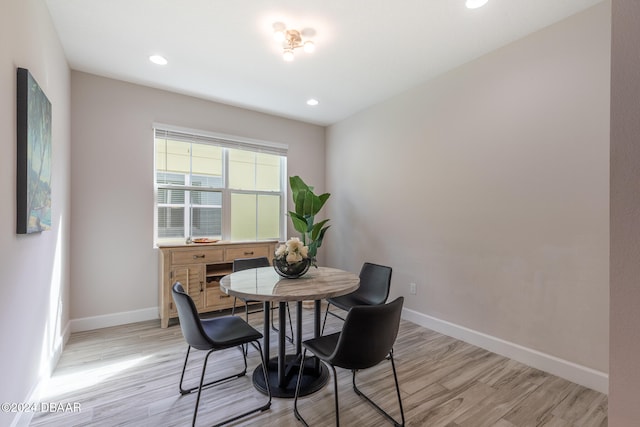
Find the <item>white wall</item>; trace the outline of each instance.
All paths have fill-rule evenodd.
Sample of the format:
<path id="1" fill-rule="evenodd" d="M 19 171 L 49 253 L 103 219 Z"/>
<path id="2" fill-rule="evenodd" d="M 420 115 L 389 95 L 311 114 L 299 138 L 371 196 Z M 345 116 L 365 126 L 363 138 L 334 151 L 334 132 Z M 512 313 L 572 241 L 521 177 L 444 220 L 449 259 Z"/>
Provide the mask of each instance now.
<path id="1" fill-rule="evenodd" d="M 0 272 L 2 279 L 0 286 L 0 402 L 24 402 L 31 396 L 40 379 L 47 377 L 56 362 L 69 319 L 69 145 L 69 88 L 70 73 L 46 6 L 40 0 L 3 0 L 0 9 L 0 154 L 0 261 Z M 16 71 L 17 67 L 28 68 L 52 104 L 52 230 L 32 235 L 16 235 Z M 17 414 L 0 412 L 0 425 L 9 425 Z"/>
<path id="2" fill-rule="evenodd" d="M 330 127 L 327 132 L 327 190 L 332 193 L 327 214 L 334 224 L 322 249 L 331 264 L 356 271 L 365 259 L 394 267 L 392 296 L 406 295 L 405 307 L 412 316 L 486 344 L 493 350 L 517 357 L 550 370 L 548 362 L 592 378 L 567 377 L 605 392 L 608 367 L 608 285 L 609 115 L 610 3 L 606 2 L 518 41 Z M 408 283 L 417 282 L 418 296 L 408 296 Z"/>
<path id="3" fill-rule="evenodd" d="M 153 123 L 157 122 L 190 128 L 289 144 L 288 175 L 298 174 L 321 191 L 324 186 L 324 128 L 150 88 L 74 71 L 71 77 L 72 121 L 72 273 L 71 313 L 73 330 L 92 328 L 158 316 L 158 253 L 153 247 Z"/>
<path id="4" fill-rule="evenodd" d="M 611 292 L 609 427 L 624 427 L 637 425 L 640 418 L 640 406 L 637 401 L 640 394 L 640 370 L 638 366 L 640 351 L 640 148 L 639 140 L 640 130 L 640 52 L 637 47 L 640 40 L 640 3 L 635 0 L 613 0 L 612 71 L 611 118 Z"/>

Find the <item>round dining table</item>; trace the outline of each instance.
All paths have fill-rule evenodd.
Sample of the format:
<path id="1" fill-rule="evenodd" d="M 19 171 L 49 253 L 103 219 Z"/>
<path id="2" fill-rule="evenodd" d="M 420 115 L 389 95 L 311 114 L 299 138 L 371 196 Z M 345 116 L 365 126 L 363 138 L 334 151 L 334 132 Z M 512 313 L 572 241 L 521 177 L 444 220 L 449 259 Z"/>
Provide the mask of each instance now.
<path id="1" fill-rule="evenodd" d="M 271 266 L 235 272 L 223 277 L 220 282 L 220 289 L 226 294 L 247 300 L 262 301 L 264 308 L 264 359 L 262 363 L 266 364 L 269 377 L 269 386 L 272 396 L 289 398 L 294 396 L 302 354 L 302 301 L 314 300 L 314 337 L 320 336 L 321 299 L 349 294 L 359 288 L 359 275 L 338 269 L 325 267 L 311 268 L 304 276 L 294 279 L 282 278 Z M 303 396 L 316 392 L 326 384 L 329 378 L 328 369 L 315 358 L 306 358 L 303 370 L 299 395 Z M 286 306 L 288 302 L 296 302 L 296 327 L 295 354 L 286 354 L 285 342 L 286 336 Z M 270 359 L 270 315 L 272 303 L 278 303 L 279 318 L 278 349 L 278 356 Z M 253 373 L 253 382 L 257 389 L 266 394 L 267 388 L 262 371 L 262 367 L 258 366 Z"/>

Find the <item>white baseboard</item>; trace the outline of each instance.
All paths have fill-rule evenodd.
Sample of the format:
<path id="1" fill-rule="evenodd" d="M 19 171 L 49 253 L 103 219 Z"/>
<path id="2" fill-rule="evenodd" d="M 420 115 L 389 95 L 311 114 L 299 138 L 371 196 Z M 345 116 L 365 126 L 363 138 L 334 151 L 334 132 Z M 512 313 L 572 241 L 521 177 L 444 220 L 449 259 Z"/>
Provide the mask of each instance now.
<path id="1" fill-rule="evenodd" d="M 71 320 L 71 333 L 76 332 L 85 331 L 120 325 L 138 322 L 150 320 L 159 319 L 158 307 L 152 307 L 148 308 L 131 311 L 89 317 L 74 319 Z"/>
<path id="2" fill-rule="evenodd" d="M 62 332 L 59 340 L 54 348 L 49 360 L 50 372 L 45 373 L 46 377 L 40 378 L 35 386 L 31 390 L 23 401 L 32 403 L 41 401 L 42 392 L 61 356 L 65 345 L 68 341 L 71 331 L 71 322 L 68 322 Z M 29 426 L 34 415 L 34 412 L 30 411 L 21 411 L 16 413 L 16 415 L 9 426 L 14 427 L 27 427 Z"/>
<path id="3" fill-rule="evenodd" d="M 482 348 L 568 380 L 575 383 L 608 395 L 609 381 L 608 374 L 532 349 L 458 325 L 405 308 L 402 318 L 432 330 Z"/>

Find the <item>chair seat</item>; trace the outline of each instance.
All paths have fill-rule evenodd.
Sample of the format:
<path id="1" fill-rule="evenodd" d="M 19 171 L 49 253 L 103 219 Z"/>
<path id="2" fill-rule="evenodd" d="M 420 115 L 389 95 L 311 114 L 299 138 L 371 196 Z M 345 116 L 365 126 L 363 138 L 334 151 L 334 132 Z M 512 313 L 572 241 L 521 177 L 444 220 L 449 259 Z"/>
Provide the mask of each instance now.
<path id="1" fill-rule="evenodd" d="M 351 307 L 359 305 L 372 305 L 371 302 L 359 296 L 354 293 L 349 294 L 333 298 L 328 298 L 327 301 L 331 304 L 343 310 L 348 311 Z"/>
<path id="2" fill-rule="evenodd" d="M 338 340 L 341 332 L 338 332 L 333 334 L 322 336 L 304 341 L 303 346 L 313 353 L 322 360 L 328 360 L 334 351 L 337 345 Z"/>
<path id="3" fill-rule="evenodd" d="M 234 347 L 255 340 L 261 339 L 263 335 L 240 318 L 233 316 L 227 316 L 209 319 L 202 319 L 201 321 L 204 331 L 209 338 L 215 342 L 215 348 L 220 349 Z"/>

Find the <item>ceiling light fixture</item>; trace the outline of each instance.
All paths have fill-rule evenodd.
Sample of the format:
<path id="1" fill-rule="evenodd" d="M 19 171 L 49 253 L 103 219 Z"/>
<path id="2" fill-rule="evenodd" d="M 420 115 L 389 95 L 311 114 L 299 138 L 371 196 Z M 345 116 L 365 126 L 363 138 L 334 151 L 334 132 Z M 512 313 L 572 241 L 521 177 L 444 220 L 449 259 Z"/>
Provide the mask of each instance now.
<path id="1" fill-rule="evenodd" d="M 466 4 L 465 2 L 466 7 L 470 9 L 475 9 L 483 6 L 489 1 L 487 0 L 466 0 Z"/>
<path id="2" fill-rule="evenodd" d="M 316 99 L 312 98 L 306 101 L 307 105 L 312 106 L 317 106 L 319 103 L 320 102 Z"/>
<path id="3" fill-rule="evenodd" d="M 305 52 L 310 53 L 315 52 L 315 46 L 312 40 L 308 40 L 302 41 L 302 35 L 300 31 L 293 29 L 287 29 L 285 25 L 280 22 L 273 23 L 274 34 L 274 38 L 277 42 L 282 43 L 283 51 L 283 58 L 285 61 L 290 62 L 294 60 L 294 50 L 302 47 Z"/>
<path id="4" fill-rule="evenodd" d="M 160 55 L 153 55 L 149 57 L 149 60 L 153 63 L 159 65 L 165 65 L 168 63 L 167 59 Z"/>

